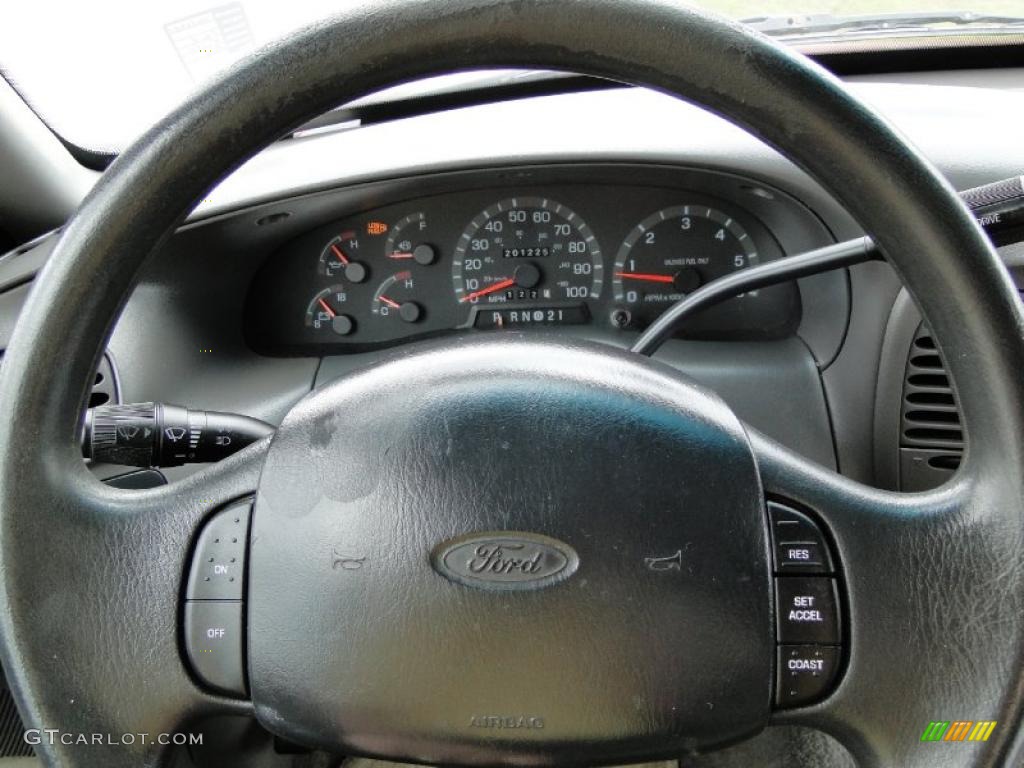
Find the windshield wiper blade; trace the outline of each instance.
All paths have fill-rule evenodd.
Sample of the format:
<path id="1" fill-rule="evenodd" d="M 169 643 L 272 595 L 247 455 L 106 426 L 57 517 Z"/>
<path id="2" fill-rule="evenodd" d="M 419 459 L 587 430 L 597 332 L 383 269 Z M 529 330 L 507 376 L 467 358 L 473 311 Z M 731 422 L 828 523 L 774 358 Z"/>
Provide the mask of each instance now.
<path id="1" fill-rule="evenodd" d="M 796 37 L 810 35 L 820 36 L 830 34 L 837 36 L 852 33 L 931 31 L 947 28 L 970 31 L 983 27 L 986 31 L 1015 30 L 1024 27 L 1024 17 L 973 13 L 974 12 L 918 12 L 863 15 L 843 15 L 827 14 L 759 16 L 742 19 L 743 23 L 767 35 L 777 37 Z"/>

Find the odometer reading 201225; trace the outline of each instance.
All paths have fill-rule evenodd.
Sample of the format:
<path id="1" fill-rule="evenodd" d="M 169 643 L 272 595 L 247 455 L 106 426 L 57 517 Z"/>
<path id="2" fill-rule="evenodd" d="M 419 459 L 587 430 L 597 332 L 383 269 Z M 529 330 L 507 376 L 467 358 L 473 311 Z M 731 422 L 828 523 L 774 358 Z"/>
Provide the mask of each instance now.
<path id="1" fill-rule="evenodd" d="M 562 204 L 541 197 L 514 197 L 495 203 L 476 216 L 465 229 L 458 242 L 453 258 L 453 281 L 456 298 L 460 303 L 483 304 L 588 300 L 600 297 L 603 281 L 603 268 L 600 248 L 594 235 L 582 218 Z"/>

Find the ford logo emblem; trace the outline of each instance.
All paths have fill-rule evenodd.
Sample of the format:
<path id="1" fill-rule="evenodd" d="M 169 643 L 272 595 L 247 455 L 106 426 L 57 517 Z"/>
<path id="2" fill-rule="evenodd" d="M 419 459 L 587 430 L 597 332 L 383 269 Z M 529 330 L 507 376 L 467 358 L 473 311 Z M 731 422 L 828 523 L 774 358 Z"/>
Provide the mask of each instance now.
<path id="1" fill-rule="evenodd" d="M 450 580 L 471 587 L 493 590 L 530 590 L 549 586 L 572 576 L 579 564 L 579 557 L 571 547 L 561 541 L 538 534 L 518 532 L 482 532 L 469 534 L 444 542 L 432 551 L 431 560 L 434 569 Z"/>

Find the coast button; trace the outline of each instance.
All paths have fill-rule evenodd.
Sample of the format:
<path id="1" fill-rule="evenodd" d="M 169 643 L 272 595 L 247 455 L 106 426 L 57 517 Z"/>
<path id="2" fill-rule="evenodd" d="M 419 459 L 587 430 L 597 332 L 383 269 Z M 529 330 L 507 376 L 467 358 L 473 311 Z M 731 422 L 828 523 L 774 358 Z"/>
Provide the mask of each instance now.
<path id="1" fill-rule="evenodd" d="M 778 682 L 776 694 L 776 702 L 779 707 L 793 707 L 805 705 L 823 698 L 831 688 L 836 676 L 839 659 L 839 649 L 834 646 L 783 645 L 778 648 Z"/>

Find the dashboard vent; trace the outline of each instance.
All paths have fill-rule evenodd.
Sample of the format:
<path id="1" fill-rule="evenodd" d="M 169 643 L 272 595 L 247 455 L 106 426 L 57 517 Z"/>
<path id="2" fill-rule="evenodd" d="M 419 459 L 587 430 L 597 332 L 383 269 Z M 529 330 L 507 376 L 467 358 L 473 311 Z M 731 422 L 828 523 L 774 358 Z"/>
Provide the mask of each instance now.
<path id="1" fill-rule="evenodd" d="M 92 408 L 97 406 L 120 402 L 117 374 L 110 356 L 109 353 L 103 355 L 94 378 L 93 386 L 89 399 L 88 407 Z"/>
<path id="2" fill-rule="evenodd" d="M 88 407 L 94 407 L 107 404 L 120 402 L 119 384 L 115 367 L 108 352 L 102 357 L 94 378 L 92 389 L 89 396 Z M 0 350 L 0 367 L 2 365 L 4 350 Z"/>
<path id="3" fill-rule="evenodd" d="M 939 449 L 950 453 L 932 458 L 944 465 L 934 467 L 938 469 L 955 469 L 959 462 L 958 453 L 962 453 L 964 444 L 963 431 L 955 393 L 939 352 L 929 331 L 922 324 L 913 339 L 907 361 L 901 406 L 901 444 L 903 448 Z"/>

